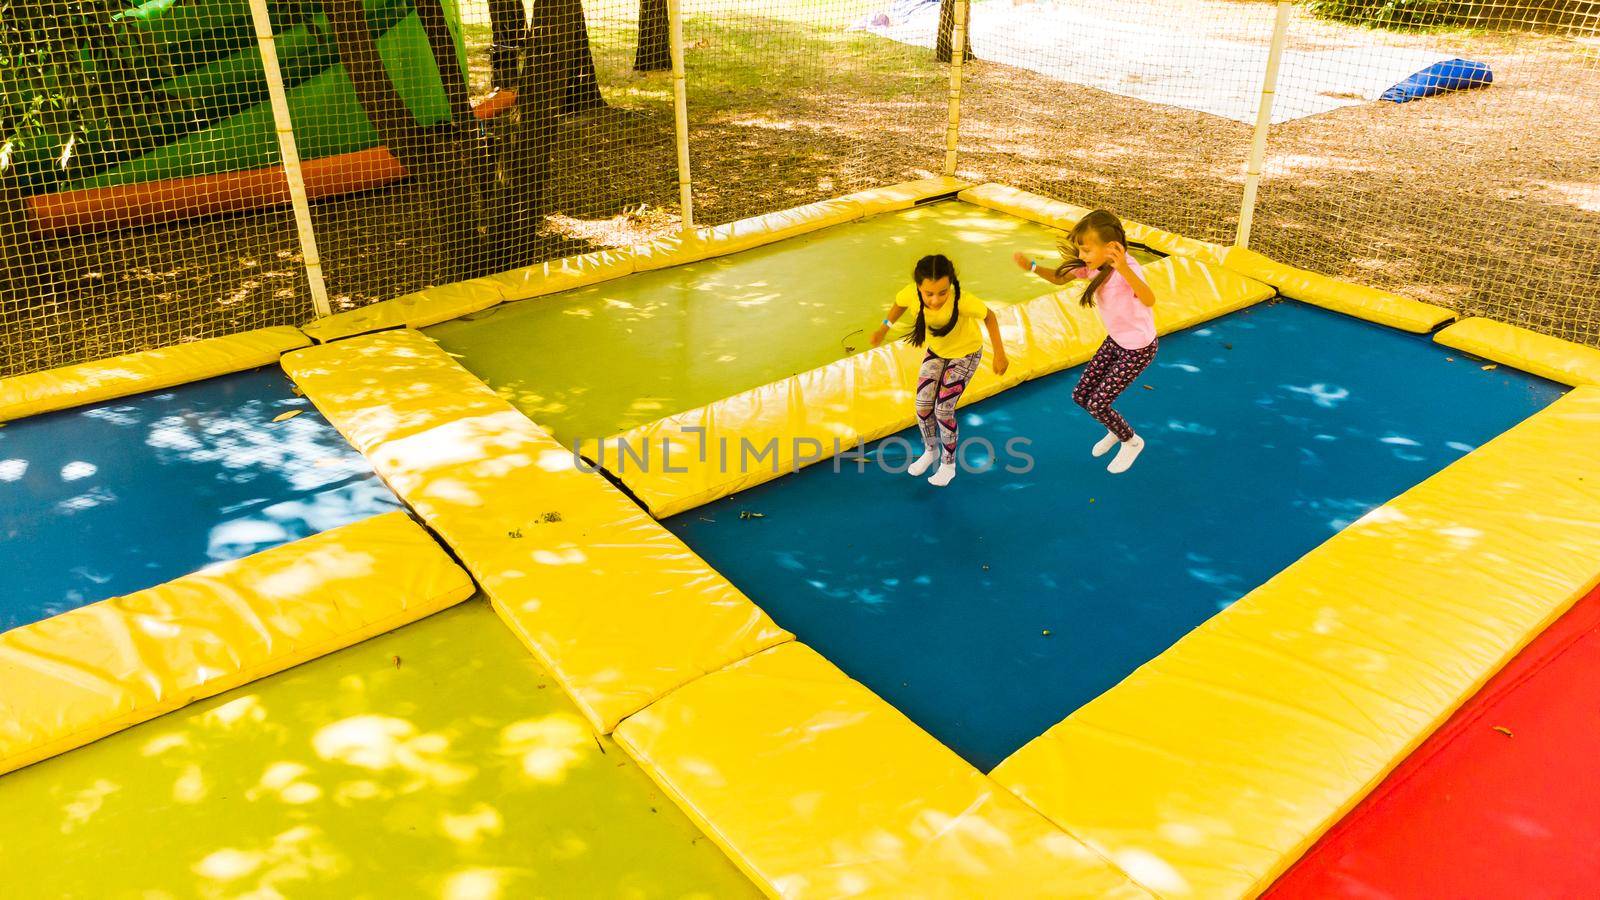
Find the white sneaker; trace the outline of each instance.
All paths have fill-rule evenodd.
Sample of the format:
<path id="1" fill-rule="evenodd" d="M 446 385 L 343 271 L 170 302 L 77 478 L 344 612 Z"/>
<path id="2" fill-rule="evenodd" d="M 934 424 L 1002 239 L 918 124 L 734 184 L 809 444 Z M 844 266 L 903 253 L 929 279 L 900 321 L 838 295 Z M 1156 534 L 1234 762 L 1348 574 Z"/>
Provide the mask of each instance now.
<path id="1" fill-rule="evenodd" d="M 947 485 L 952 481 L 956 474 L 956 467 L 954 463 L 942 463 L 932 476 L 928 480 L 930 484 L 936 487 L 942 487 Z"/>
<path id="2" fill-rule="evenodd" d="M 910 464 L 906 473 L 913 477 L 919 477 L 926 473 L 940 457 L 938 449 L 929 449 L 921 456 Z"/>
<path id="3" fill-rule="evenodd" d="M 1092 451 L 1092 455 L 1097 458 L 1103 456 L 1113 448 L 1119 441 L 1118 437 L 1114 433 L 1108 432 L 1102 439 L 1095 444 Z"/>
<path id="4" fill-rule="evenodd" d="M 1145 446 L 1144 440 L 1136 435 L 1128 441 L 1122 443 L 1116 455 L 1108 466 L 1108 471 L 1114 474 L 1119 474 L 1127 471 Z"/>

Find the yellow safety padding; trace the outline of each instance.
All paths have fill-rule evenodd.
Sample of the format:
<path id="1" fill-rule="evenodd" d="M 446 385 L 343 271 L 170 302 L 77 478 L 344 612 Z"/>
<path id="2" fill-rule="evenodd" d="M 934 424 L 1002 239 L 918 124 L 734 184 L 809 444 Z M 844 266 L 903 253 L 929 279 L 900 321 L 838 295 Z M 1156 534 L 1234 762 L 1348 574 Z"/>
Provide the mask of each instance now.
<path id="1" fill-rule="evenodd" d="M 1090 209 L 1005 185 L 989 183 L 960 192 L 958 199 L 1069 232 Z M 1169 256 L 1180 256 L 1218 265 L 1223 261 L 1225 248 L 1215 244 L 1186 237 L 1123 218 L 1124 229 L 1130 241 Z"/>
<path id="2" fill-rule="evenodd" d="M 1165 897 L 1245 897 L 1264 889 L 1514 655 L 1600 579 L 1600 390 L 1584 386 L 1353 524 L 1010 757 L 993 772 L 993 778 Z"/>
<path id="3" fill-rule="evenodd" d="M 483 280 L 498 286 L 506 302 L 530 299 L 608 281 L 635 273 L 634 252 L 630 249 L 611 249 L 567 257 L 487 277 Z"/>
<path id="4" fill-rule="evenodd" d="M 1574 386 L 1600 385 L 1600 350 L 1518 327 L 1482 318 L 1472 317 L 1455 322 L 1434 335 L 1434 340 L 1443 345 L 1515 367 L 1551 380 Z"/>
<path id="5" fill-rule="evenodd" d="M 138 723 L 412 622 L 468 598 L 476 590 L 468 577 L 421 527 L 398 511 L 354 523 L 122 597 L 102 601 L 0 634 L 0 774 L 76 748 Z"/>
<path id="6" fill-rule="evenodd" d="M 1424 334 L 1456 317 L 1452 310 L 1375 289 L 1340 281 L 1327 276 L 1279 263 L 1259 253 L 1240 247 L 1229 247 L 1222 262 L 1231 270 L 1274 286 L 1287 297 L 1402 330 Z"/>
<path id="7" fill-rule="evenodd" d="M 789 642 L 693 682 L 621 723 L 615 738 L 763 890 L 774 897 L 1149 897 L 1120 871 L 1027 808 L 864 687 L 804 645 Z"/>
<path id="8" fill-rule="evenodd" d="M 311 321 L 302 327 L 303 331 L 317 342 L 322 343 L 379 330 L 404 327 L 419 328 L 478 312 L 496 305 L 505 299 L 504 286 L 491 278 L 479 278 L 461 282 L 428 288 L 406 295 Z"/>
<path id="9" fill-rule="evenodd" d="M 663 518 L 740 491 L 910 426 L 913 420 L 912 398 L 922 351 L 900 340 L 885 346 L 638 427 L 615 437 L 583 444 L 583 454 L 623 480 L 656 517 Z M 994 376 L 992 346 L 960 403 L 975 403 L 1006 388 L 1086 361 L 1107 335 L 1096 313 L 1078 304 L 1085 283 L 1080 281 L 1068 289 L 996 311 L 1011 365 L 1003 379 Z M 1157 295 L 1156 321 L 1159 332 L 1170 333 L 1272 297 L 1272 288 L 1198 260 L 1173 257 L 1145 266 L 1146 278 Z M 637 458 L 649 453 L 645 466 Z"/>
<path id="10" fill-rule="evenodd" d="M 519 413 L 420 332 L 397 329 L 303 350 L 285 357 L 283 365 L 322 413 L 369 459 L 382 478 L 442 537 L 477 579 L 501 617 L 560 682 L 599 731 L 610 732 L 619 720 L 694 678 L 792 637 L 599 474 L 578 469 L 574 454 Z"/>
<path id="11" fill-rule="evenodd" d="M 286 351 L 307 346 L 310 342 L 300 330 L 290 327 L 273 327 L 146 351 L 29 374 L 0 379 L 0 422 L 137 394 L 272 364 Z"/>
<path id="12" fill-rule="evenodd" d="M 1070 231 L 1082 217 L 1090 213 L 1090 209 L 1002 184 L 988 183 L 963 190 L 958 195 L 958 199 L 1064 231 Z"/>
<path id="13" fill-rule="evenodd" d="M 937 176 L 848 194 L 840 199 L 860 205 L 866 218 L 883 213 L 907 209 L 932 198 L 956 193 L 971 186 L 969 182 L 945 176 Z"/>
<path id="14" fill-rule="evenodd" d="M 690 235 L 673 235 L 638 247 L 635 251 L 635 269 L 641 272 L 683 265 L 751 249 L 832 226 L 862 219 L 862 207 L 854 202 L 836 199 L 813 203 L 716 226 L 698 228 Z"/>

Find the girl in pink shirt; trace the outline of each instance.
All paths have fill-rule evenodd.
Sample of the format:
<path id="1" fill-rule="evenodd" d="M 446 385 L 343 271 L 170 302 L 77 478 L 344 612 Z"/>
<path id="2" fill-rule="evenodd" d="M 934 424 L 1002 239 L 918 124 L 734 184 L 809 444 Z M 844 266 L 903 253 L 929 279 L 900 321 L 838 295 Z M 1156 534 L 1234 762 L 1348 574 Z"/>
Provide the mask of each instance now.
<path id="1" fill-rule="evenodd" d="M 1013 256 L 1019 266 L 1058 286 L 1079 278 L 1091 279 L 1081 299 L 1082 305 L 1096 308 L 1109 334 L 1085 368 L 1073 395 L 1074 400 L 1109 430 L 1093 447 L 1093 456 L 1100 457 L 1120 443 L 1119 451 L 1107 467 L 1113 474 L 1127 471 L 1144 446 L 1144 441 L 1112 407 L 1114 401 L 1154 359 L 1158 344 L 1152 309 L 1156 295 L 1142 277 L 1141 264 L 1128 256 L 1126 234 L 1120 221 L 1112 213 L 1097 209 L 1079 221 L 1061 248 L 1066 261 L 1054 269 L 1044 269 L 1020 252 Z"/>

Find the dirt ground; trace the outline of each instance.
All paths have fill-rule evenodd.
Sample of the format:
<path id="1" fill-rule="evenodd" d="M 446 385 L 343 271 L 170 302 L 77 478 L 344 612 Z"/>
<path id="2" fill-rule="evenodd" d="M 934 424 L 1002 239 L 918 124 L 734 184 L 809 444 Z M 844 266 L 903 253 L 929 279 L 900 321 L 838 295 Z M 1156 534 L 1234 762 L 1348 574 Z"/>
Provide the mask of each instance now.
<path id="1" fill-rule="evenodd" d="M 1600 44 L 1548 35 L 1386 36 L 1492 62 L 1494 87 L 1406 104 L 1362 104 L 1272 127 L 1251 246 L 1293 264 L 1600 346 L 1600 129 Z M 300 250 L 287 209 L 49 242 L 38 247 L 46 288 L 0 298 L 1 376 L 266 325 L 303 323 L 312 314 Z M 1036 190 L 1200 238 L 1232 242 L 1252 128 L 1210 115 L 1145 103 L 978 60 L 965 69 L 959 175 Z M 818 68 L 811 89 L 735 82 L 703 65 L 708 85 L 690 94 L 697 221 L 727 221 L 879 184 L 933 174 L 943 163 L 945 72 L 928 60 L 916 72 L 872 70 L 859 79 Z M 677 228 L 676 167 L 666 76 L 624 73 L 606 58 L 601 72 L 612 107 L 567 120 L 556 152 L 555 207 L 527 252 L 544 259 L 599 246 L 623 246 Z M 430 227 L 442 197 L 414 180 L 372 193 L 315 204 L 314 217 L 327 282 L 337 308 L 348 308 L 429 286 L 455 248 L 438 246 Z M 691 59 L 717 59 L 716 35 L 691 44 Z M 1338 31 L 1311 24 L 1296 31 L 1306 47 Z"/>

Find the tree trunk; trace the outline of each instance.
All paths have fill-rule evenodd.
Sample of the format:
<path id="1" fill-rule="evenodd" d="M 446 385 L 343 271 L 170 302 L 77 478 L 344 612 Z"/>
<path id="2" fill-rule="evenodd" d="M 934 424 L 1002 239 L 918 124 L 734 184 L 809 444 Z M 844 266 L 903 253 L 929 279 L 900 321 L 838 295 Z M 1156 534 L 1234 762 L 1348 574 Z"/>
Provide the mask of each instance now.
<path id="1" fill-rule="evenodd" d="M 511 269 L 530 257 L 529 250 L 536 248 L 537 229 L 549 207 L 552 149 L 556 139 L 557 115 L 567 86 L 565 56 L 555 37 L 563 28 L 562 8 L 568 0 L 534 0 L 534 9 L 521 52 L 515 88 L 515 105 L 509 116 L 503 152 L 499 155 L 497 191 L 490 205 L 494 215 L 489 240 L 497 268 Z"/>
<path id="2" fill-rule="evenodd" d="M 581 0 L 536 0 L 535 20 L 541 16 L 537 8 L 544 7 L 551 27 L 545 32 L 553 46 L 554 57 L 551 62 L 561 74 L 562 87 L 558 95 L 560 113 L 577 113 L 604 107 L 605 103 L 600 92 L 586 21 Z M 536 45 L 535 54 L 541 52 Z"/>
<path id="3" fill-rule="evenodd" d="M 948 64 L 954 60 L 952 51 L 956 0 L 941 0 L 939 28 L 936 47 L 936 61 Z M 970 17 L 971 13 L 969 8 L 967 28 L 964 36 L 963 61 L 973 59 L 970 38 Z"/>
<path id="4" fill-rule="evenodd" d="M 11 170 L 0 171 L 0 307 L 11 307 L 5 310 L 7 318 L 17 315 L 18 311 L 41 306 L 54 295 L 57 286 L 55 268 L 47 254 L 41 252 L 43 246 L 28 228 L 28 208 L 22 192 Z"/>
<path id="5" fill-rule="evenodd" d="M 439 132 L 426 130 L 417 123 L 389 77 L 368 24 L 362 0 L 326 0 L 325 11 L 345 70 L 353 85 L 361 106 L 387 149 L 422 186 L 433 214 L 426 226 L 431 242 L 441 250 L 440 284 L 456 281 L 478 274 L 481 237 L 473 222 L 477 205 L 472 201 L 469 174 L 449 142 L 441 140 Z M 298 128 L 316 127 L 310 123 L 296 123 Z"/>
<path id="6" fill-rule="evenodd" d="M 474 120 L 466 82 L 460 64 L 454 35 L 450 29 L 441 0 L 414 0 L 414 6 L 428 39 L 434 60 L 439 71 L 443 88 L 451 110 L 451 121 L 458 125 L 468 125 Z"/>
<path id="7" fill-rule="evenodd" d="M 665 0 L 640 0 L 639 27 L 634 69 L 638 71 L 665 71 L 671 69 L 669 3 Z"/>
<path id="8" fill-rule="evenodd" d="M 343 66 L 353 85 L 359 101 L 384 145 L 413 175 L 427 167 L 426 139 L 389 77 L 368 24 L 361 0 L 326 0 L 325 9 Z M 296 123 L 297 128 L 315 127 L 310 123 Z"/>
<path id="9" fill-rule="evenodd" d="M 501 89 L 513 89 L 517 85 L 519 57 L 527 42 L 527 14 L 520 0 L 489 0 L 489 10 L 491 18 L 492 42 L 490 54 L 493 85 Z"/>

